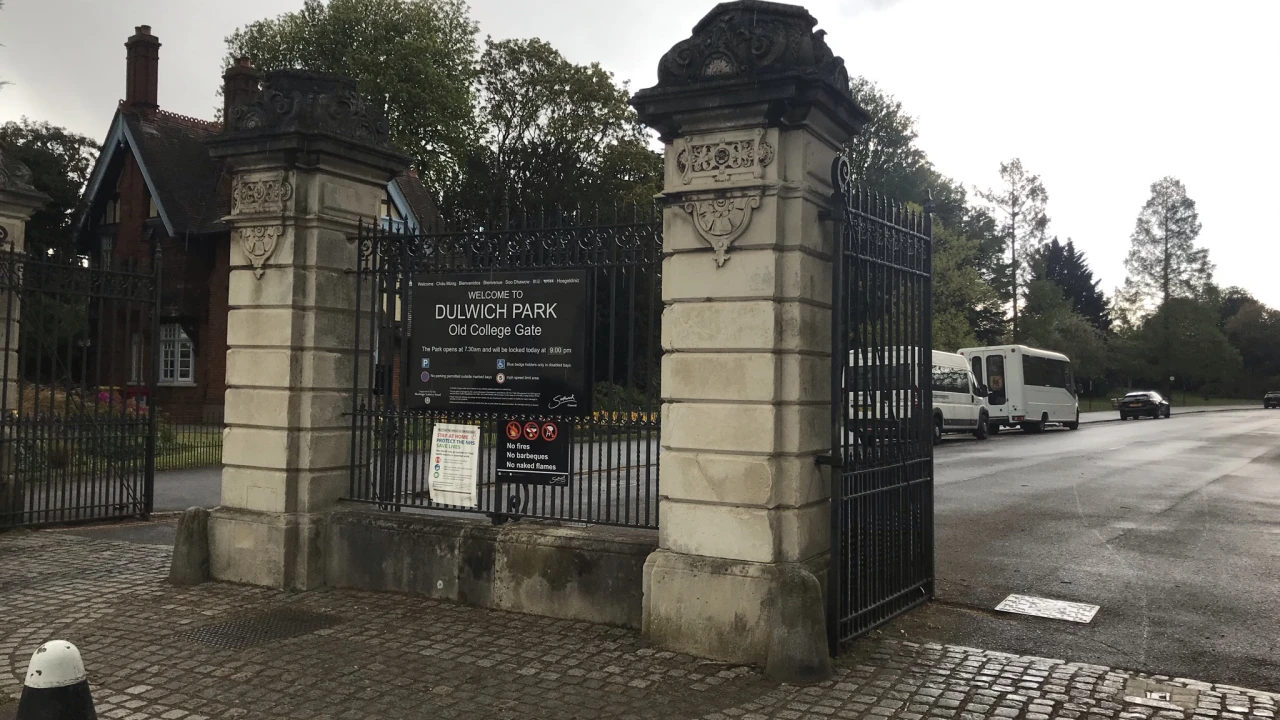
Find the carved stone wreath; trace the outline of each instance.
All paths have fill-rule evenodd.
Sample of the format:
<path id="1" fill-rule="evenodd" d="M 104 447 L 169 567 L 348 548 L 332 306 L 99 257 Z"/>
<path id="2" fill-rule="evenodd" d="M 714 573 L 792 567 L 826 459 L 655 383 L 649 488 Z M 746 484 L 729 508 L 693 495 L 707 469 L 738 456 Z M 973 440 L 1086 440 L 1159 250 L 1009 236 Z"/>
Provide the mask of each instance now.
<path id="1" fill-rule="evenodd" d="M 763 130 L 757 130 L 747 137 L 725 137 L 713 142 L 690 143 L 684 139 L 678 139 L 677 168 L 681 174 L 683 184 L 690 184 L 694 179 L 710 177 L 717 182 L 726 182 L 732 174 L 750 172 L 755 179 L 763 178 L 764 168 L 773 161 L 775 153 L 773 146 L 763 139 Z"/>
<path id="2" fill-rule="evenodd" d="M 278 226 L 260 226 L 256 227 L 237 228 L 235 232 L 238 237 L 241 248 L 244 254 L 253 266 L 255 277 L 260 279 L 264 272 L 264 265 L 277 248 L 279 237 L 283 232 L 283 228 Z"/>
<path id="3" fill-rule="evenodd" d="M 749 225 L 753 210 L 759 207 L 761 200 L 760 194 L 729 197 L 721 197 L 689 201 L 683 204 L 683 208 L 690 214 L 699 233 L 710 245 L 714 252 L 714 257 L 717 267 L 722 267 L 729 258 L 728 253 L 730 247 L 745 231 Z"/>
<path id="4" fill-rule="evenodd" d="M 280 213 L 285 211 L 287 207 L 286 203 L 293 196 L 293 187 L 285 178 L 283 172 L 274 177 L 251 180 L 237 177 L 233 183 L 231 215 L 254 213 Z"/>

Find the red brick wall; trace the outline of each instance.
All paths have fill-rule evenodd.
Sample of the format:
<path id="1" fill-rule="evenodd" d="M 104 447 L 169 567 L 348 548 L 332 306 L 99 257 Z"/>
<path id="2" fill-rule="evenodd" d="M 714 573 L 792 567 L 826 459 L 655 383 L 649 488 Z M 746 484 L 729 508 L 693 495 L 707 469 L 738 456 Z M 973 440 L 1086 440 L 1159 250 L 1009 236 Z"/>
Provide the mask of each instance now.
<path id="1" fill-rule="evenodd" d="M 151 403 L 176 422 L 221 421 L 225 390 L 226 323 L 230 242 L 227 234 L 170 237 L 158 219 L 148 224 L 160 236 L 162 256 L 161 322 L 180 316 L 195 329 L 194 385 L 159 385 Z M 152 249 L 146 238 L 150 202 L 144 179 L 132 156 L 124 162 L 118 187 L 120 208 L 113 253 L 113 268 L 121 270 L 131 267 L 143 272 L 152 271 Z M 136 312 L 127 321 L 122 307 L 104 323 L 105 331 L 100 356 L 104 359 L 100 384 L 125 388 L 128 384 L 131 360 L 131 335 L 136 331 L 143 336 L 144 346 L 151 347 L 150 318 Z"/>

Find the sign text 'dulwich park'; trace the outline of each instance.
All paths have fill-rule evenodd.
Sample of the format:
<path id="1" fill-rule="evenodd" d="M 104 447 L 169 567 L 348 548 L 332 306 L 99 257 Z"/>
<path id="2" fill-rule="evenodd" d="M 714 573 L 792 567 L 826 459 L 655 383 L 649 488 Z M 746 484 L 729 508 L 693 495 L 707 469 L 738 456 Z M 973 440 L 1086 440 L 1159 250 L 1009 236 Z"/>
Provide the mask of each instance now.
<path id="1" fill-rule="evenodd" d="M 409 384 L 411 407 L 434 410 L 580 416 L 590 412 L 586 373 L 587 273 L 578 269 L 510 272 L 427 274 L 415 275 L 412 288 Z"/>

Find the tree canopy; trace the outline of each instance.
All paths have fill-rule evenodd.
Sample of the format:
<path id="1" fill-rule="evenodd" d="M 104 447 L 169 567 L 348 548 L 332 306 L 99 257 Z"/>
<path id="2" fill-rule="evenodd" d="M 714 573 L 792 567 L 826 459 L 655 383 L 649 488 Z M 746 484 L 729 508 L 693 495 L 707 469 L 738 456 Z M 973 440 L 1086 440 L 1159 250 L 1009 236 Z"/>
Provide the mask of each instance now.
<path id="1" fill-rule="evenodd" d="M 26 242 L 29 251 L 40 249 L 74 254 L 74 235 L 73 226 L 83 190 L 91 173 L 98 151 L 98 143 L 92 139 L 49 124 L 24 118 L 19 122 L 9 121 L 0 127 L 0 144 L 31 170 L 33 186 L 51 197 L 51 202 L 34 213 L 27 225 Z"/>
<path id="2" fill-rule="evenodd" d="M 1163 305 L 1174 299 L 1201 296 L 1212 280 L 1213 267 L 1208 258 L 1208 251 L 1195 245 L 1201 231 L 1201 225 L 1195 203 L 1187 194 L 1184 186 L 1176 177 L 1165 177 L 1151 185 L 1151 195 L 1139 214 L 1131 239 L 1131 247 L 1125 262 L 1127 271 L 1126 290 L 1133 294 L 1135 300 L 1148 307 Z"/>
<path id="3" fill-rule="evenodd" d="M 998 219 L 998 228 L 1010 254 L 1008 277 L 1010 284 L 1009 296 L 1012 306 L 1012 336 L 1015 341 L 1019 341 L 1019 289 L 1030 280 L 1030 258 L 1044 241 L 1049 220 L 1046 209 L 1048 195 L 1039 177 L 1025 169 L 1020 159 L 1016 158 L 1000 164 L 1001 186 L 978 194 L 988 204 L 992 212 Z"/>
<path id="4" fill-rule="evenodd" d="M 1072 308 L 1099 330 L 1105 332 L 1111 328 L 1110 313 L 1106 297 L 1099 287 L 1100 281 L 1094 279 L 1092 270 L 1088 267 L 1084 254 L 1076 249 L 1073 241 L 1069 239 L 1064 245 L 1055 237 L 1033 254 L 1031 259 L 1032 269 L 1032 281 L 1045 280 L 1053 282 L 1070 303 Z"/>
<path id="5" fill-rule="evenodd" d="M 541 39 L 485 40 L 482 48 L 476 43 L 477 28 L 461 0 L 307 0 L 301 10 L 241 27 L 227 38 L 229 59 L 246 55 L 259 69 L 301 68 L 342 73 L 354 79 L 363 95 L 381 103 L 395 144 L 413 157 L 415 167 L 449 219 L 464 219 L 505 207 L 517 209 L 620 202 L 648 202 L 660 188 L 661 158 L 648 147 L 644 131 L 628 104 L 629 90 L 598 64 L 577 65 Z"/>
<path id="6" fill-rule="evenodd" d="M 647 201 L 660 190 L 661 158 L 647 147 L 645 133 L 629 103 L 626 85 L 620 85 L 597 63 L 576 66 L 546 42 L 535 39 L 487 41 L 479 62 L 476 82 L 478 143 L 471 151 L 470 168 L 481 171 L 482 184 L 500 191 L 501 200 L 515 207 L 560 207 L 579 203 L 596 204 L 618 200 Z M 466 199 L 495 194 L 480 192 L 457 198 L 455 204 L 466 205 Z"/>
<path id="7" fill-rule="evenodd" d="M 456 180 L 462 169 L 464 154 L 476 140 L 473 111 L 477 27 L 462 0 L 305 0 L 302 9 L 241 27 L 227 38 L 228 64 L 245 55 L 261 70 L 296 68 L 338 73 L 353 78 L 368 101 L 381 104 L 394 143 L 411 157 L 425 183 L 438 192 Z"/>

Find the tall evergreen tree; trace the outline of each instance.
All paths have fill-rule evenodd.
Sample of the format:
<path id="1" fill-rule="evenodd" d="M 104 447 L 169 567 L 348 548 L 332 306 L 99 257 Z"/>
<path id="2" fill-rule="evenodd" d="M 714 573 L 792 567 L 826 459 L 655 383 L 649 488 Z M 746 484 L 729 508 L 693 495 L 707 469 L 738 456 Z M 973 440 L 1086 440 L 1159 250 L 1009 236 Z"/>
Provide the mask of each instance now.
<path id="1" fill-rule="evenodd" d="M 1201 297 L 1211 283 L 1213 266 L 1208 260 L 1208 250 L 1195 245 L 1202 228 L 1194 200 L 1187 196 L 1185 185 L 1170 175 L 1151 185 L 1151 196 L 1140 212 L 1131 239 L 1131 248 L 1125 262 L 1127 271 L 1126 290 L 1148 307 L 1165 305 L 1171 298 Z"/>
<path id="2" fill-rule="evenodd" d="M 1105 295 L 1099 288 L 1100 281 L 1095 279 L 1083 253 L 1077 250 L 1070 238 L 1064 245 L 1055 237 L 1036 253 L 1032 261 L 1033 280 L 1048 280 L 1058 286 L 1075 311 L 1101 332 L 1109 332 L 1111 325 L 1110 313 Z"/>
<path id="3" fill-rule="evenodd" d="M 1015 158 L 1000 165 L 1001 186 L 978 194 L 989 204 L 997 218 L 1002 236 L 1010 253 L 1009 274 L 1013 338 L 1015 342 L 1019 340 L 1018 314 L 1019 310 L 1019 289 L 1030 281 L 1030 253 L 1043 243 L 1049 220 L 1046 211 L 1048 195 L 1039 177 L 1025 170 L 1020 159 Z"/>

